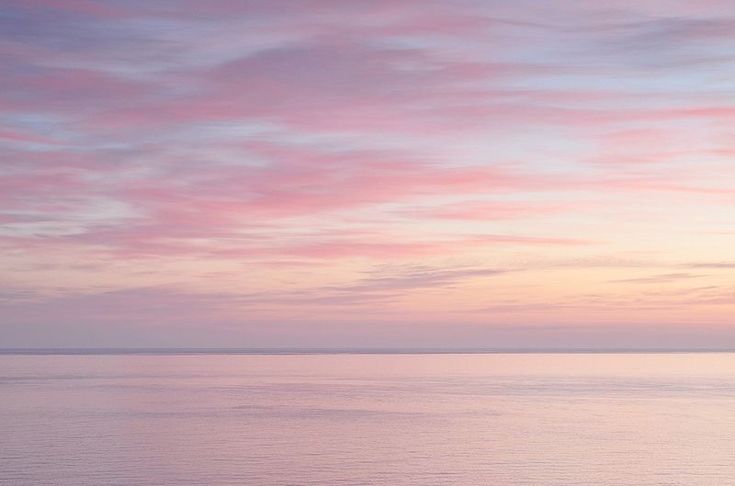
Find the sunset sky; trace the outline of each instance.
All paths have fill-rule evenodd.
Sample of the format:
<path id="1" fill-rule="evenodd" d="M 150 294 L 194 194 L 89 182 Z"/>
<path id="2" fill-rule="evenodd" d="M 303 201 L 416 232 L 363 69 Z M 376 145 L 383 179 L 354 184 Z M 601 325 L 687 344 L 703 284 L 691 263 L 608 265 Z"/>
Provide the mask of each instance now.
<path id="1" fill-rule="evenodd" d="M 4 0 L 0 16 L 0 347 L 128 346 L 327 347 L 734 347 L 735 339 L 735 6 L 732 0 L 625 0 L 605 2 L 574 0 L 374 0 L 150 1 Z"/>

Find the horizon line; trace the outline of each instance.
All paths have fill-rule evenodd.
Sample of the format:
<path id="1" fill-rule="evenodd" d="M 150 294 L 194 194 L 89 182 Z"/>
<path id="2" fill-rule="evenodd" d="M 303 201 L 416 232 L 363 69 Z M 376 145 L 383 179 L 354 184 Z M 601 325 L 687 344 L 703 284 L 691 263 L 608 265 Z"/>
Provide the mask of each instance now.
<path id="1" fill-rule="evenodd" d="M 198 347 L 12 347 L 8 348 L 0 348 L 0 355 L 327 355 L 350 354 L 375 355 L 404 355 L 475 354 L 667 354 L 690 353 L 735 353 L 735 348 L 560 348 L 433 348 L 411 347 L 261 347 L 253 348 Z"/>

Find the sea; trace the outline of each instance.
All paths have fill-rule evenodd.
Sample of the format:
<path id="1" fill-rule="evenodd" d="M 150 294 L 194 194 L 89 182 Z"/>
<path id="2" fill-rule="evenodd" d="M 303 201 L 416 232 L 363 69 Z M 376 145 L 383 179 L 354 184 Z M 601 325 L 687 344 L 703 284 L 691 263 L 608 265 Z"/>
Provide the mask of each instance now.
<path id="1" fill-rule="evenodd" d="M 479 485 L 488 486 L 653 485 L 720 486 L 735 485 L 735 354 L 720 352 L 619 353 L 427 352 L 217 351 L 213 350 L 7 351 L 0 353 L 0 485 Z"/>

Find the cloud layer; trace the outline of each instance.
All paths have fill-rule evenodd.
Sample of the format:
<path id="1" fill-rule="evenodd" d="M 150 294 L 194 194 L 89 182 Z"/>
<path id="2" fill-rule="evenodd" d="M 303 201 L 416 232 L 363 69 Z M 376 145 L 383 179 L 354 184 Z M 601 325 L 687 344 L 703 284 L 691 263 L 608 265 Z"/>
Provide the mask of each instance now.
<path id="1" fill-rule="evenodd" d="M 308 343 L 410 345 L 412 333 L 449 346 L 521 344 L 536 329 L 531 345 L 589 345 L 595 325 L 629 334 L 633 346 L 640 326 L 641 343 L 681 325 L 700 343 L 722 344 L 723 334 L 735 344 L 732 256 L 735 191 L 735 107 L 732 90 L 735 8 L 726 1 L 581 2 L 419 1 L 351 1 L 309 0 L 174 2 L 5 1 L 0 17 L 0 245 L 2 270 L 0 338 L 7 346 L 62 343 L 72 328 L 79 343 L 115 346 L 116 342 L 175 345 L 177 334 L 212 344 L 249 346 Z"/>

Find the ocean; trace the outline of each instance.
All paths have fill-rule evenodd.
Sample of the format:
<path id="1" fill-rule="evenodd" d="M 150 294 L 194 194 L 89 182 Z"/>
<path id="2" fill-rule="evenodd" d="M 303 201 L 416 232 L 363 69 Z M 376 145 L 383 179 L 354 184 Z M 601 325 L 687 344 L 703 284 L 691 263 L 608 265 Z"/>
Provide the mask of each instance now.
<path id="1" fill-rule="evenodd" d="M 524 485 L 695 485 L 722 486 L 735 484 L 735 353 L 651 353 L 331 354 L 220 354 L 212 353 L 157 353 L 0 355 L 0 484 L 5 485 Z"/>

